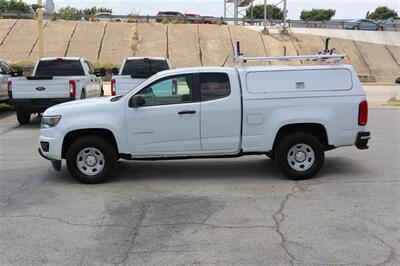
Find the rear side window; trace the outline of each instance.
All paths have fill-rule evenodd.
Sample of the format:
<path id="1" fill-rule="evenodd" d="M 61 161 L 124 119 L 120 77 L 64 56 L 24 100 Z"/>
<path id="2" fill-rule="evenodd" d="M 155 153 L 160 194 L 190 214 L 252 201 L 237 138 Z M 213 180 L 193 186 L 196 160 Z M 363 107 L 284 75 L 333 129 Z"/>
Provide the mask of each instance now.
<path id="1" fill-rule="evenodd" d="M 129 75 L 133 78 L 144 79 L 146 79 L 157 73 L 161 71 L 167 70 L 170 68 L 165 60 L 147 60 L 143 59 L 145 60 L 127 60 L 124 66 L 122 73 L 122 75 Z"/>
<path id="2" fill-rule="evenodd" d="M 44 61 L 40 61 L 37 68 L 35 75 L 38 76 L 85 76 L 84 71 L 81 64 L 79 60 L 46 60 Z"/>
<path id="3" fill-rule="evenodd" d="M 231 89 L 228 75 L 224 73 L 200 73 L 200 84 L 201 100 L 206 101 L 218 99 L 227 97 L 231 94 Z"/>

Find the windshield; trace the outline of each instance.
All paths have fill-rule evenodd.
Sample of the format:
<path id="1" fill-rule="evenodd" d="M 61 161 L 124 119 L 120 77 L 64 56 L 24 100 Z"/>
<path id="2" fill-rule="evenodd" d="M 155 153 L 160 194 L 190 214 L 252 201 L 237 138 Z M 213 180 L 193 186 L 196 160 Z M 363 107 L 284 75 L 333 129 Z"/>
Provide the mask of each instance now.
<path id="1" fill-rule="evenodd" d="M 168 63 L 164 60 L 148 60 L 144 59 L 142 60 L 127 60 L 124 66 L 122 73 L 122 75 L 129 75 L 133 78 L 146 79 L 157 73 L 161 71 L 168 70 L 169 68 Z"/>
<path id="2" fill-rule="evenodd" d="M 59 59 L 55 60 L 48 60 L 40 61 L 36 70 L 35 76 L 85 76 L 84 71 L 81 64 L 79 60 L 68 60 Z"/>

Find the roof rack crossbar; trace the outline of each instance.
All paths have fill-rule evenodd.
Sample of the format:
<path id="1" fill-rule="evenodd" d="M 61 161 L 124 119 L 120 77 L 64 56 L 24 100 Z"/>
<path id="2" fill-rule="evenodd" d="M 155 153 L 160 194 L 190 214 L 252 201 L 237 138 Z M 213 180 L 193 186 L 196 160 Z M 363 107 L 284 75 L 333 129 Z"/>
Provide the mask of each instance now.
<path id="1" fill-rule="evenodd" d="M 244 56 L 241 52 L 240 48 L 240 44 L 238 41 L 234 47 L 234 63 L 238 65 L 242 65 L 247 62 L 262 62 L 285 61 L 312 61 L 323 62 L 338 63 L 342 60 L 348 55 L 344 54 L 333 54 L 333 49 L 329 49 L 330 41 L 330 37 L 326 41 L 326 46 L 324 51 L 318 54 L 314 55 L 310 55 L 288 56 L 282 56 L 260 57 L 252 57 Z"/>
<path id="2" fill-rule="evenodd" d="M 236 64 L 242 64 L 246 62 L 262 62 L 283 61 L 317 61 L 321 62 L 328 61 L 340 62 L 342 60 L 346 57 L 346 54 L 338 54 L 326 55 L 320 54 L 322 55 L 312 55 L 290 56 L 283 56 L 261 57 L 249 57 L 241 55 L 233 57 Z"/>

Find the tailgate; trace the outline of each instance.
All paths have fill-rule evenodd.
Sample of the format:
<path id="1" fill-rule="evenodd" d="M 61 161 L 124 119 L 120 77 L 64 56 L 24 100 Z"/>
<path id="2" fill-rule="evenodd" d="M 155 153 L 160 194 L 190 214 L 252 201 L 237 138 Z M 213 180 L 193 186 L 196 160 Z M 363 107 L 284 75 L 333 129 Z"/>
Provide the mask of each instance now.
<path id="1" fill-rule="evenodd" d="M 66 98 L 70 98 L 69 89 L 69 79 L 65 78 L 55 77 L 51 79 L 35 80 L 29 80 L 26 78 L 21 78 L 13 79 L 12 84 L 12 91 L 13 99 L 41 99 Z"/>
<path id="2" fill-rule="evenodd" d="M 147 79 L 134 79 L 129 76 L 118 76 L 114 79 L 116 79 L 116 91 L 117 95 L 125 94 L 127 93 L 138 86 L 146 80 Z"/>

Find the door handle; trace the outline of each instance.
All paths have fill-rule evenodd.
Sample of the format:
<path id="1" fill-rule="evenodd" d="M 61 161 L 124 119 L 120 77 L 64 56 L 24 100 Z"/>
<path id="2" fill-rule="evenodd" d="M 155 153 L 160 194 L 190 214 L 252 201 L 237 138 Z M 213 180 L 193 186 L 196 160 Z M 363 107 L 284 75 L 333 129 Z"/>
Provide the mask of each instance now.
<path id="1" fill-rule="evenodd" d="M 178 112 L 179 115 L 191 114 L 195 114 L 197 112 L 194 110 L 186 110 Z"/>

